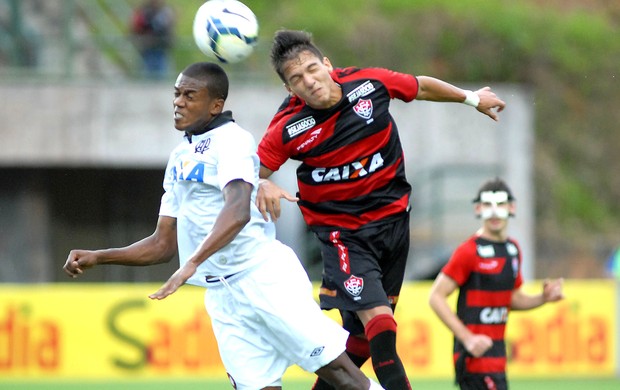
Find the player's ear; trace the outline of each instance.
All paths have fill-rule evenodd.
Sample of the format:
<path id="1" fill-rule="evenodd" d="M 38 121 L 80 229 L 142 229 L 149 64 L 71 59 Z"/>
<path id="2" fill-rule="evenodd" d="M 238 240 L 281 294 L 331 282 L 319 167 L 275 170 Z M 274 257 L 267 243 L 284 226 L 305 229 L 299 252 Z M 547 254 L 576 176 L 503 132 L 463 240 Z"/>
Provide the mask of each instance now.
<path id="1" fill-rule="evenodd" d="M 323 64 L 327 67 L 330 72 L 333 71 L 333 64 L 332 66 L 331 62 L 328 57 L 323 57 Z"/>
<path id="2" fill-rule="evenodd" d="M 225 99 L 217 98 L 219 99 L 214 99 L 211 104 L 210 112 L 212 116 L 218 115 L 223 111 L 225 103 Z"/>
<path id="3" fill-rule="evenodd" d="M 474 209 L 475 217 L 477 218 L 481 218 L 481 203 L 478 202 L 474 204 Z"/>
<path id="4" fill-rule="evenodd" d="M 508 208 L 509 212 L 509 216 L 515 216 L 516 208 L 515 202 L 513 201 L 511 202 L 509 202 L 509 206 Z"/>
<path id="5" fill-rule="evenodd" d="M 295 96 L 295 94 L 292 90 L 288 85 L 289 84 L 283 83 L 284 87 L 289 95 L 291 96 Z"/>

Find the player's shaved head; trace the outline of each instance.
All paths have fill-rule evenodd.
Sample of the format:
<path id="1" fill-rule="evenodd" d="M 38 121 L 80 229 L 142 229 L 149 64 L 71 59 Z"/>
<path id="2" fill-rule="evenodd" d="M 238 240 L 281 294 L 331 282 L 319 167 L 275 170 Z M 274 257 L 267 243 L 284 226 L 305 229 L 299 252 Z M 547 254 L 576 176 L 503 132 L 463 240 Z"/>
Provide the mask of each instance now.
<path id="1" fill-rule="evenodd" d="M 227 99 L 229 87 L 229 80 L 223 68 L 217 64 L 210 62 L 197 62 L 199 63 L 194 63 L 188 66 L 181 72 L 184 76 L 193 78 L 204 82 L 205 83 L 211 97 L 216 98 L 221 98 L 225 100 Z"/>

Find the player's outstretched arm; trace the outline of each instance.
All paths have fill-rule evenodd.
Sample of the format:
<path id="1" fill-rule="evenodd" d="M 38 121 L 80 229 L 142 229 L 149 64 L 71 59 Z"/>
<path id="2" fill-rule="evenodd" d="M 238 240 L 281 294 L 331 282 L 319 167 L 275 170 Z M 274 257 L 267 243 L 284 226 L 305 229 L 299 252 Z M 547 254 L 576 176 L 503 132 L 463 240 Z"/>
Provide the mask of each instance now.
<path id="1" fill-rule="evenodd" d="M 564 299 L 563 288 L 563 277 L 558 279 L 551 280 L 546 278 L 543 283 L 543 298 L 545 302 L 555 302 Z"/>
<path id="2" fill-rule="evenodd" d="M 547 279 L 543 282 L 543 291 L 539 294 L 533 295 L 527 294 L 520 289 L 517 289 L 513 291 L 511 299 L 511 309 L 516 310 L 529 310 L 540 306 L 548 302 L 555 302 L 564 298 L 562 287 L 563 285 L 563 278 L 553 280 Z"/>
<path id="3" fill-rule="evenodd" d="M 63 268 L 66 274 L 70 277 L 75 278 L 84 273 L 84 270 L 91 268 L 97 264 L 98 264 L 98 259 L 97 252 L 88 250 L 75 249 L 70 251 L 70 252 Z"/>
<path id="4" fill-rule="evenodd" d="M 480 112 L 488 116 L 495 121 L 499 119 L 497 114 L 505 108 L 506 103 L 495 95 L 490 87 L 484 87 L 474 92 L 462 89 L 444 81 L 432 77 L 424 76 L 417 76 L 419 88 L 416 100 L 422 100 L 438 102 L 447 102 L 464 103 L 473 106 Z"/>
<path id="5" fill-rule="evenodd" d="M 479 98 L 479 102 L 476 108 L 478 111 L 488 116 L 495 121 L 499 121 L 498 113 L 502 111 L 505 107 L 506 103 L 504 101 L 497 97 L 495 93 L 488 86 L 478 90 L 474 92 Z"/>
<path id="6" fill-rule="evenodd" d="M 141 240 L 126 247 L 95 250 L 89 250 L 75 249 L 70 252 L 63 268 L 66 274 L 70 277 L 74 278 L 84 273 L 85 270 L 101 264 L 136 266 L 144 266 L 162 263 L 170 261 L 176 253 L 177 246 L 176 235 L 176 218 L 160 216 L 155 231 L 152 235 Z"/>

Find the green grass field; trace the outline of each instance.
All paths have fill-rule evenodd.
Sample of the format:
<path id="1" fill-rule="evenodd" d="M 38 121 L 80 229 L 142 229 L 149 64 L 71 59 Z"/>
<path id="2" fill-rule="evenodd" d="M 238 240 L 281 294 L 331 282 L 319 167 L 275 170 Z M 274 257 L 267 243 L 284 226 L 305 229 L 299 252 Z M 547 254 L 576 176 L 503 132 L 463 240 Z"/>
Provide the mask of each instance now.
<path id="1" fill-rule="evenodd" d="M 106 382 L 70 382 L 66 381 L 50 382 L 45 381 L 31 382 L 9 382 L 0 380 L 0 389 L 5 390 L 123 390 L 229 390 L 233 389 L 228 382 L 192 381 L 140 381 L 124 382 L 120 381 Z M 573 378 L 569 379 L 526 380 L 522 379 L 510 381 L 510 390 L 543 390 L 547 389 L 576 390 L 588 389 L 605 390 L 620 390 L 620 378 L 605 379 Z M 446 380 L 429 381 L 425 380 L 412 381 L 413 390 L 439 390 L 443 389 L 452 390 L 458 389 L 450 381 Z M 307 381 L 299 381 L 295 382 L 285 381 L 283 386 L 284 390 L 309 390 L 312 383 Z"/>

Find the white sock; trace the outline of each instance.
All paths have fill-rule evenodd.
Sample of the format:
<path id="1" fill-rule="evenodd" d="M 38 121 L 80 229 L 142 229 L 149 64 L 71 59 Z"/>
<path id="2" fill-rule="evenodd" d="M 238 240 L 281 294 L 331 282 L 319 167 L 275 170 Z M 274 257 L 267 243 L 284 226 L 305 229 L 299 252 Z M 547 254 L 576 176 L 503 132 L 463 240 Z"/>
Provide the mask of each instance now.
<path id="1" fill-rule="evenodd" d="M 382 386 L 371 379 L 369 377 L 370 385 L 369 390 L 385 390 Z"/>

